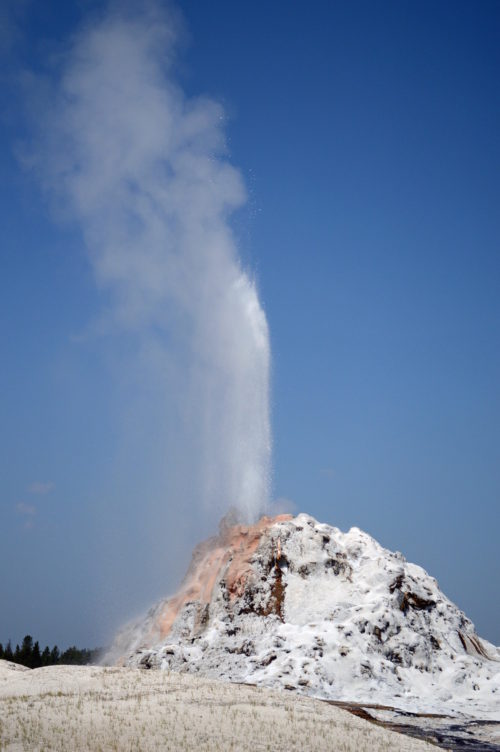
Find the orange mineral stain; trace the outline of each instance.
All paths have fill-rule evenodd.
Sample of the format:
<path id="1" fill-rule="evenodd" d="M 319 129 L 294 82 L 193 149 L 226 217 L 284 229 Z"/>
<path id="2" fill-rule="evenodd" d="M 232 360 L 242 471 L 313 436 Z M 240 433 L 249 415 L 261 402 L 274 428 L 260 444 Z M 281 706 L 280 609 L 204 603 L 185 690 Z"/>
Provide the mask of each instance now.
<path id="1" fill-rule="evenodd" d="M 263 533 L 274 524 L 292 519 L 292 515 L 283 514 L 273 517 L 263 517 L 253 525 L 236 525 L 229 527 L 223 527 L 219 535 L 206 541 L 195 548 L 190 566 L 183 584 L 179 592 L 167 601 L 159 616 L 157 626 L 161 640 L 168 635 L 176 619 L 184 605 L 194 600 L 203 606 L 211 602 L 215 585 L 224 576 L 231 600 L 242 595 L 251 567 L 251 561 Z"/>

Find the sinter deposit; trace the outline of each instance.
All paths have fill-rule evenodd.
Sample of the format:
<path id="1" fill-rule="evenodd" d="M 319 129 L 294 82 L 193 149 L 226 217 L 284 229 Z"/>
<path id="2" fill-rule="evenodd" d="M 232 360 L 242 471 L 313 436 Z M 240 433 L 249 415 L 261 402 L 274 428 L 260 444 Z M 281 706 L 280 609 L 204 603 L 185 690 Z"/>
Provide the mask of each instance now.
<path id="1" fill-rule="evenodd" d="M 52 666 L 33 670 L 17 671 L 13 665 L 0 660 L 0 747 L 3 752 L 77 751 L 164 752 L 256 752 L 263 749 L 278 752 L 330 752 L 334 749 L 346 752 L 430 752 L 436 749 L 423 741 L 411 739 L 376 726 L 326 703 L 293 694 L 214 681 L 177 673 L 139 671 L 135 669 L 80 666 Z"/>
<path id="2" fill-rule="evenodd" d="M 385 550 L 373 538 L 355 527 L 345 534 L 302 513 L 294 518 L 288 515 L 262 519 L 254 526 L 222 526 L 219 536 L 198 545 L 180 592 L 154 606 L 143 620 L 127 626 L 118 637 L 107 660 L 124 665 L 182 671 L 213 678 L 294 690 L 320 698 L 392 705 L 412 711 L 471 715 L 500 719 L 500 649 L 478 637 L 469 618 L 441 592 L 436 581 L 419 566 L 407 562 L 401 553 Z"/>

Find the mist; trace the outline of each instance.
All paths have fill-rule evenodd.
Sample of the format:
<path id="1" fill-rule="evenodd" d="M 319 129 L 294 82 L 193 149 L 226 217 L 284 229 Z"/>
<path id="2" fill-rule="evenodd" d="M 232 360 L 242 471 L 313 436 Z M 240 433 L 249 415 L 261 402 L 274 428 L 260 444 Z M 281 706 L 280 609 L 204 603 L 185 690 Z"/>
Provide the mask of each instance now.
<path id="1" fill-rule="evenodd" d="M 38 116 L 37 137 L 29 160 L 57 216 L 76 226 L 81 233 L 97 285 L 102 294 L 102 307 L 85 332 L 85 339 L 104 339 L 114 371 L 120 440 L 110 459 L 106 493 L 99 510 L 101 544 L 107 548 L 107 592 L 134 604 L 134 591 L 141 589 L 144 602 L 149 602 L 153 590 L 167 589 L 179 573 L 173 560 L 193 535 L 186 530 L 207 531 L 232 507 L 243 521 L 254 521 L 268 507 L 271 454 L 269 403 L 270 348 L 268 326 L 253 277 L 241 264 L 230 222 L 231 214 L 247 201 L 241 174 L 228 162 L 223 108 L 210 98 L 186 96 L 174 78 L 179 19 L 151 5 L 141 15 L 111 9 L 87 22 L 58 60 Z M 154 575 L 158 580 L 146 590 L 138 584 Z"/>

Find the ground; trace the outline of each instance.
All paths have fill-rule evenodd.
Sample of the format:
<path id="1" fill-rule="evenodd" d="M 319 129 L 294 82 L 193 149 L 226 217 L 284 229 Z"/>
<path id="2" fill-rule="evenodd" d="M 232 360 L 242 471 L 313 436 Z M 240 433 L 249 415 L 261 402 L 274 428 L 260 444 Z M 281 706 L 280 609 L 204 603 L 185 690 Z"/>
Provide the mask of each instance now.
<path id="1" fill-rule="evenodd" d="M 0 661 L 0 750 L 19 751 L 79 750 L 133 752 L 194 750 L 198 752 L 227 751 L 242 752 L 264 750 L 296 752 L 342 751 L 349 752 L 400 750 L 407 752 L 430 750 L 429 744 L 376 726 L 341 709 L 323 702 L 291 693 L 195 678 L 186 674 L 125 668 L 52 666 L 31 671 Z"/>

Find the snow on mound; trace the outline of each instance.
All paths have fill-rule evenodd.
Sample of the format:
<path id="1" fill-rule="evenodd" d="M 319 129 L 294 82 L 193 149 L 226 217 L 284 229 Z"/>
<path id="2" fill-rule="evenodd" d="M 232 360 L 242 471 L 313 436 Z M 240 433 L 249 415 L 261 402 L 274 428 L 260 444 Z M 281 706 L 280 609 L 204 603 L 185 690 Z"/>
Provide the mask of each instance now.
<path id="1" fill-rule="evenodd" d="M 168 668 L 228 680 L 296 690 L 320 698 L 392 705 L 416 712 L 447 712 L 500 718 L 500 649 L 478 638 L 471 622 L 439 589 L 436 581 L 420 567 L 381 547 L 373 538 L 355 527 L 346 533 L 303 514 L 294 517 L 263 518 L 254 526 L 223 527 L 219 536 L 198 546 L 179 594 L 155 606 L 144 619 L 129 626 L 118 636 L 108 660 L 149 668 Z"/>

